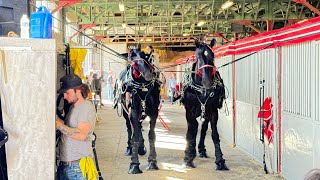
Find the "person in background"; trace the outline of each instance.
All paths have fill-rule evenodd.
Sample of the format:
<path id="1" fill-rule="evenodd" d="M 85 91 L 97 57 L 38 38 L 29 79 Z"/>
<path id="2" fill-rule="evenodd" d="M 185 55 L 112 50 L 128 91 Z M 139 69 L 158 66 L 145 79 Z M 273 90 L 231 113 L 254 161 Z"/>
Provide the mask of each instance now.
<path id="1" fill-rule="evenodd" d="M 61 138 L 59 142 L 59 152 L 60 162 L 58 168 L 58 176 L 60 180 L 82 180 L 87 179 L 82 175 L 80 159 L 85 160 L 93 157 L 93 151 L 92 147 L 93 135 L 96 119 L 96 113 L 95 109 L 93 105 L 90 101 L 86 100 L 88 93 L 88 86 L 82 83 L 82 81 L 79 76 L 72 74 L 68 74 L 61 78 L 60 81 L 61 86 L 57 93 L 64 95 L 64 99 L 68 101 L 72 105 L 69 112 L 66 116 L 65 121 L 64 121 L 56 117 L 56 128 L 62 133 Z"/>
<path id="2" fill-rule="evenodd" d="M 320 180 L 320 169 L 313 169 L 309 171 L 305 176 L 304 180 Z"/>
<path id="3" fill-rule="evenodd" d="M 159 55 L 155 52 L 154 51 L 153 47 L 150 45 L 149 44 L 146 48 L 147 54 L 149 54 L 149 60 L 153 65 L 157 67 L 156 70 L 157 71 L 159 67 L 159 60 L 160 62 L 159 57 Z"/>
<path id="4" fill-rule="evenodd" d="M 174 96 L 176 91 L 175 90 L 177 82 L 176 78 L 175 73 L 172 73 L 171 77 L 169 81 L 169 87 L 171 91 L 170 101 L 172 105 L 173 104 Z"/>
<path id="5" fill-rule="evenodd" d="M 166 79 L 164 75 L 164 74 L 161 73 L 160 76 L 161 85 L 160 88 L 160 96 L 161 102 L 164 102 L 164 97 L 166 90 L 165 92 Z"/>
<path id="6" fill-rule="evenodd" d="M 113 101 L 113 72 L 111 71 L 109 71 L 107 78 L 107 98 L 109 101 Z"/>
<path id="7" fill-rule="evenodd" d="M 100 102 L 101 106 L 105 105 L 102 103 L 101 92 L 102 87 L 101 89 L 101 87 L 102 75 L 99 79 L 98 76 L 95 72 L 95 74 L 93 74 L 93 79 L 91 85 L 92 91 L 96 93 L 95 94 L 99 96 L 100 100 Z"/>

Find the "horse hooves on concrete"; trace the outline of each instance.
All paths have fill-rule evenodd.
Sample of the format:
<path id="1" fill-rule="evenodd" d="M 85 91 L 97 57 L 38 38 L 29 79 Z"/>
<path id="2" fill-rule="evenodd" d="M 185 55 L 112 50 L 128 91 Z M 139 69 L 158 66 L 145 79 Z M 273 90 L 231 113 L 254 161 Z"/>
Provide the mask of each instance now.
<path id="1" fill-rule="evenodd" d="M 159 170 L 159 167 L 158 167 L 156 162 L 149 162 L 148 167 L 147 166 L 146 170 Z"/>
<path id="2" fill-rule="evenodd" d="M 128 174 L 138 174 L 143 173 L 140 169 L 138 164 L 130 164 L 130 165 L 129 169 Z"/>
<path id="3" fill-rule="evenodd" d="M 139 147 L 138 150 L 138 154 L 141 155 L 145 155 L 147 152 L 147 150 L 145 146 L 141 147 Z"/>
<path id="4" fill-rule="evenodd" d="M 132 148 L 127 148 L 126 153 L 125 151 L 125 156 L 131 156 L 132 154 Z"/>
<path id="5" fill-rule="evenodd" d="M 216 170 L 222 171 L 226 171 L 230 169 L 226 166 L 225 162 L 220 162 L 215 164 L 218 166 L 216 166 Z"/>
<path id="6" fill-rule="evenodd" d="M 193 162 L 194 161 L 186 161 L 188 162 L 184 162 L 183 167 L 190 168 L 196 168 L 196 167 Z"/>
<path id="7" fill-rule="evenodd" d="M 208 156 L 206 152 L 204 151 L 200 152 L 199 153 L 199 157 L 202 158 L 208 158 Z"/>

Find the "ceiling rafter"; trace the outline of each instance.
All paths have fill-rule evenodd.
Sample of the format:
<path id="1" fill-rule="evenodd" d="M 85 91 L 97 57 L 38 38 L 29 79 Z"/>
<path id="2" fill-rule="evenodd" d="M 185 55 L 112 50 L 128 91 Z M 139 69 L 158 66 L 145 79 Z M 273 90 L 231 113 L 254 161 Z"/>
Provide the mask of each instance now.
<path id="1" fill-rule="evenodd" d="M 231 24 L 237 22 L 241 22 L 246 26 L 243 32 L 241 32 L 239 37 L 243 37 L 256 31 L 261 32 L 282 27 L 298 21 L 304 19 L 316 16 L 316 14 L 302 4 L 293 1 L 306 1 L 304 0 L 234 0 L 235 4 L 227 10 L 223 10 L 219 7 L 226 1 L 224 0 L 128 0 L 124 1 L 125 9 L 124 14 L 119 11 L 119 0 L 89 0 L 84 0 L 74 5 L 66 8 L 66 12 L 73 14 L 78 18 L 70 24 L 97 24 L 97 28 L 94 28 L 90 35 L 94 36 L 103 35 L 122 35 L 136 36 L 145 35 L 158 36 L 165 35 L 170 36 L 186 34 L 193 36 L 204 35 L 212 33 L 222 33 L 227 38 L 231 38 L 233 35 Z M 320 4 L 318 0 L 307 0 L 313 7 L 319 8 Z M 204 25 L 200 27 L 196 26 L 199 21 L 205 21 Z M 123 23 L 126 23 L 126 28 L 121 27 Z"/>

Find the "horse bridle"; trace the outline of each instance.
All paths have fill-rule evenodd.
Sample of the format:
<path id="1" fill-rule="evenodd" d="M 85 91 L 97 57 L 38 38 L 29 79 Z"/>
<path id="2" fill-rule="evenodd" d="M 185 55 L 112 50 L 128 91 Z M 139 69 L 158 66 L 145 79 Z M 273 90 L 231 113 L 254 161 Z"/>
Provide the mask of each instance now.
<path id="1" fill-rule="evenodd" d="M 130 65 L 132 66 L 134 70 L 133 74 L 135 78 L 138 78 L 144 75 L 143 74 L 140 70 L 139 72 L 139 69 L 137 67 L 136 62 L 141 60 L 145 62 L 149 67 L 151 69 L 153 69 L 152 65 L 144 59 L 142 58 L 136 58 L 138 59 L 131 60 L 131 61 Z"/>
<path id="2" fill-rule="evenodd" d="M 202 77 L 202 74 L 200 70 L 204 68 L 212 68 L 213 70 L 211 76 L 212 76 L 216 73 L 217 69 L 216 66 L 206 64 L 197 69 L 196 74 L 201 77 Z M 206 46 L 210 49 L 211 49 L 207 44 Z"/>
<path id="3" fill-rule="evenodd" d="M 211 76 L 212 76 L 216 73 L 217 69 L 216 66 L 210 65 L 206 65 L 208 64 L 204 65 L 197 69 L 196 74 L 201 77 L 202 77 L 202 74 L 200 70 L 204 68 L 212 68 L 213 70 Z"/>

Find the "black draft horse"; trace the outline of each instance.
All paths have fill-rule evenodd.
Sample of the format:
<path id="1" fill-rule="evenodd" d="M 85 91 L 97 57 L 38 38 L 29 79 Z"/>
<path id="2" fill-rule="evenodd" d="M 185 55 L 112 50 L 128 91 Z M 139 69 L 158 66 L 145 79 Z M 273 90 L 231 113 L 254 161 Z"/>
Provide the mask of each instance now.
<path id="1" fill-rule="evenodd" d="M 229 170 L 225 163 L 221 149 L 219 136 L 217 128 L 218 116 L 218 108 L 221 108 L 225 97 L 225 91 L 223 81 L 219 73 L 214 65 L 214 54 L 209 46 L 204 43 L 200 43 L 195 39 L 196 49 L 196 62 L 193 64 L 191 76 L 184 86 L 184 92 L 181 100 L 185 107 L 186 111 L 186 116 L 188 127 L 186 136 L 187 144 L 185 151 L 184 164 L 185 166 L 195 168 L 193 161 L 196 156 L 196 138 L 198 130 L 198 122 L 196 118 L 200 116 L 201 117 L 201 121 L 210 122 L 212 131 L 212 138 L 215 148 L 216 165 L 216 170 Z M 202 146 L 204 150 L 204 144 Z"/>
<path id="2" fill-rule="evenodd" d="M 131 174 L 137 174 L 142 173 L 139 167 L 140 164 L 138 154 L 142 155 L 146 154 L 146 150 L 144 146 L 144 140 L 142 134 L 142 122 L 148 115 L 150 119 L 149 139 L 150 151 L 148 159 L 148 165 L 147 170 L 158 170 L 155 147 L 155 142 L 156 138 L 155 133 L 155 127 L 158 114 L 158 109 L 160 102 L 159 96 L 160 92 L 160 83 L 157 79 L 154 70 L 154 68 L 148 60 L 147 56 L 141 49 L 140 45 L 138 45 L 137 49 L 132 49 L 128 55 L 130 64 L 127 69 L 120 73 L 120 79 L 122 86 L 120 90 L 121 91 L 120 95 L 121 105 L 123 108 L 123 115 L 126 120 L 126 122 L 128 133 L 128 145 L 126 154 L 131 156 L 131 161 L 128 173 Z"/>

